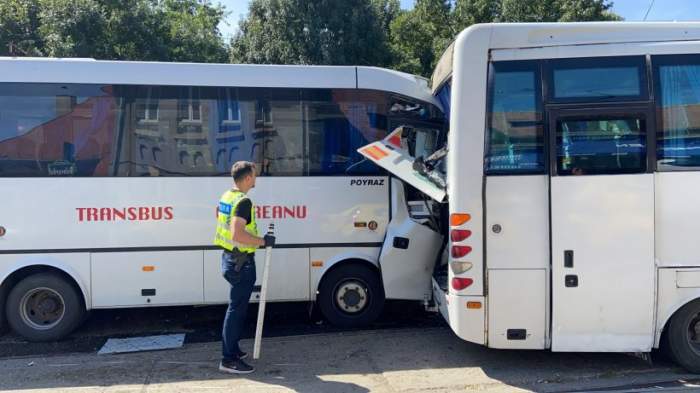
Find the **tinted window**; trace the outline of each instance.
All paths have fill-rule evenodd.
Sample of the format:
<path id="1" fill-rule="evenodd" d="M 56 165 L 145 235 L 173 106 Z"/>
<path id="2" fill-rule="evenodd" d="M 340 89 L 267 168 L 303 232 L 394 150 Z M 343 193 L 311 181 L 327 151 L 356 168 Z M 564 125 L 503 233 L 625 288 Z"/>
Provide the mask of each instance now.
<path id="1" fill-rule="evenodd" d="M 584 101 L 646 98 L 644 58 L 589 58 L 587 59 L 568 59 L 551 61 L 552 74 L 551 79 L 552 85 L 550 98 L 555 101 Z"/>
<path id="2" fill-rule="evenodd" d="M 451 97 L 452 83 L 451 79 L 443 85 L 439 90 L 436 95 L 442 106 L 444 111 L 445 120 L 449 122 L 450 113 Z"/>
<path id="3" fill-rule="evenodd" d="M 264 136 L 270 138 L 271 123 L 258 121 L 262 117 L 269 117 L 270 111 L 258 91 L 250 89 L 195 87 L 138 86 L 126 89 L 127 113 L 124 132 L 128 158 L 123 158 L 119 168 L 119 174 L 131 176 L 175 176 L 179 175 L 196 176 L 227 174 L 233 162 L 244 160 L 256 162 L 262 169 Z"/>
<path id="4" fill-rule="evenodd" d="M 487 139 L 487 152 L 485 160 L 486 171 L 490 174 L 521 173 L 540 173 L 545 171 L 544 158 L 544 144 L 541 107 L 540 102 L 539 75 L 536 64 L 528 62 L 524 63 L 515 62 L 511 63 L 494 63 L 490 94 L 489 127 Z"/>
<path id="5" fill-rule="evenodd" d="M 387 110 L 388 99 L 385 93 L 372 91 L 334 90 L 310 90 L 305 92 L 306 121 L 309 149 L 308 157 L 309 171 L 310 175 L 378 174 L 380 170 L 378 166 L 367 160 L 357 152 L 357 149 L 373 141 L 383 139 L 387 134 Z"/>
<path id="6" fill-rule="evenodd" d="M 657 142 L 657 157 L 659 169 L 679 167 L 700 167 L 700 59 L 695 59 L 699 65 L 692 64 L 672 65 L 662 65 L 658 67 L 658 78 L 660 86 L 659 99 L 661 110 L 662 128 L 659 132 Z"/>
<path id="7" fill-rule="evenodd" d="M 428 117 L 441 125 L 440 113 L 434 106 L 391 97 L 387 93 L 363 90 L 231 88 L 201 87 L 0 84 L 0 176 L 228 176 L 232 163 L 241 160 L 256 161 L 263 175 L 280 176 L 381 174 L 381 169 L 361 156 L 356 149 L 386 136 L 391 119 L 415 121 Z"/>
<path id="8" fill-rule="evenodd" d="M 257 120 L 259 130 L 258 139 L 261 139 L 265 175 L 278 176 L 300 176 L 305 174 L 304 163 L 305 159 L 303 105 L 301 98 L 301 90 L 295 89 L 266 89 L 260 107 Z"/>
<path id="9" fill-rule="evenodd" d="M 112 174 L 118 156 L 114 142 L 117 137 L 116 129 L 121 117 L 120 100 L 115 97 L 114 87 L 99 85 L 57 85 L 0 84 L 0 176 L 107 176 Z"/>
<path id="10" fill-rule="evenodd" d="M 638 116 L 610 117 L 593 118 L 585 117 L 558 120 L 556 124 L 557 138 L 557 174 L 562 175 L 581 175 L 602 174 L 635 173 L 644 172 L 646 167 L 645 128 L 646 124 L 644 118 Z"/>

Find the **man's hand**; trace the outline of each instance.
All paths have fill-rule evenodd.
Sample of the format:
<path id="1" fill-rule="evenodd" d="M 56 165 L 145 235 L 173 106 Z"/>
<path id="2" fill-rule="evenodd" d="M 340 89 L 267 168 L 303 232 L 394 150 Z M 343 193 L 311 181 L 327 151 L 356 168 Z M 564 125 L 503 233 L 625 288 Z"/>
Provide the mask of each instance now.
<path id="1" fill-rule="evenodd" d="M 246 231 L 245 227 L 247 223 L 246 223 L 245 219 L 238 217 L 232 217 L 231 225 L 232 239 L 236 242 L 246 245 L 254 246 L 258 247 L 264 245 L 264 239 L 257 236 L 252 235 Z"/>
<path id="2" fill-rule="evenodd" d="M 264 246 L 267 247 L 274 247 L 276 240 L 275 236 L 274 236 L 270 234 L 266 234 L 263 239 L 264 239 Z"/>

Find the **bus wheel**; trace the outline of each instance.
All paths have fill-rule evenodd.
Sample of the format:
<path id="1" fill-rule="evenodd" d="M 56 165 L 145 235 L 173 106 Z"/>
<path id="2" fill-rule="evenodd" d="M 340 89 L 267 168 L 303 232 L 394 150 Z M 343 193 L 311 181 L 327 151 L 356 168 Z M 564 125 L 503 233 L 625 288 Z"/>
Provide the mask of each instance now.
<path id="1" fill-rule="evenodd" d="M 700 298 L 687 304 L 677 311 L 673 316 L 669 324 L 667 335 L 668 350 L 675 361 L 684 368 L 693 373 L 700 373 Z"/>
<path id="2" fill-rule="evenodd" d="M 25 278 L 15 285 L 10 292 L 6 304 L 6 312 L 8 323 L 14 331 L 28 340 L 37 342 L 59 340 L 73 331 L 84 320 L 85 308 L 82 303 L 81 298 L 76 288 L 59 275 L 50 273 L 38 273 Z"/>
<path id="3" fill-rule="evenodd" d="M 369 325 L 377 319 L 383 308 L 385 298 L 378 274 L 368 267 L 357 264 L 348 264 L 329 271 L 320 285 L 318 302 L 322 313 L 331 324 L 343 327 L 357 327 Z"/>

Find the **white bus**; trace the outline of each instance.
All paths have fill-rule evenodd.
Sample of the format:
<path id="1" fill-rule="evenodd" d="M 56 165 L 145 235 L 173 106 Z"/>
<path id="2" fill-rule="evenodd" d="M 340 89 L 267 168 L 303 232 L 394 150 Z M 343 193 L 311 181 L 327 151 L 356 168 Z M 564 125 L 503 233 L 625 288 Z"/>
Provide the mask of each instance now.
<path id="1" fill-rule="evenodd" d="M 15 331 L 30 340 L 56 340 L 71 332 L 91 309 L 152 306 L 221 304 L 228 301 L 228 285 L 220 274 L 220 250 L 212 246 L 218 197 L 231 185 L 230 166 L 238 159 L 257 162 L 262 174 L 252 194 L 261 230 L 274 221 L 279 245 L 274 251 L 269 292 L 270 301 L 315 301 L 330 322 L 348 326 L 368 324 L 379 315 L 385 298 L 427 300 L 431 286 L 416 287 L 408 266 L 384 266 L 381 278 L 377 260 L 388 225 L 409 208 L 392 203 L 403 188 L 393 187 L 388 175 L 355 151 L 359 147 L 385 137 L 396 124 L 410 124 L 438 135 L 445 124 L 439 103 L 430 93 L 427 81 L 406 74 L 369 67 L 323 67 L 175 64 L 80 60 L 4 58 L 0 60 L 0 264 L 0 313 Z M 421 215 L 421 201 L 412 204 L 415 215 Z"/>
<path id="2" fill-rule="evenodd" d="M 677 362 L 693 372 L 700 372 L 700 201 L 700 23 L 579 23 L 575 24 L 477 24 L 461 33 L 440 60 L 432 79 L 433 94 L 442 101 L 449 123 L 446 160 L 427 159 L 412 151 L 422 133 L 407 129 L 361 150 L 368 157 L 449 208 L 449 220 L 435 221 L 450 245 L 433 278 L 433 290 L 438 307 L 456 334 L 464 340 L 497 348 L 646 353 L 665 344 Z"/>

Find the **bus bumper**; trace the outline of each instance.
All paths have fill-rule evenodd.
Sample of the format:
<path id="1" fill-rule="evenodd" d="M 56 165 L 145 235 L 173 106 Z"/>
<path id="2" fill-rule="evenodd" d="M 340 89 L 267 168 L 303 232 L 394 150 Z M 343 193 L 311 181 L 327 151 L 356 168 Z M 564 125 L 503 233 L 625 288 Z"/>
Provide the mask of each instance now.
<path id="1" fill-rule="evenodd" d="M 456 335 L 466 341 L 478 344 L 486 345 L 486 331 L 485 327 L 486 302 L 486 298 L 482 296 L 460 296 L 452 295 L 447 292 L 442 290 L 433 278 L 433 298 L 440 312 Z"/>

